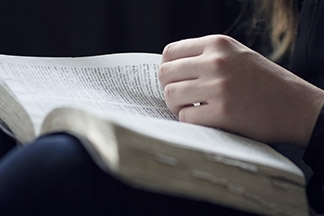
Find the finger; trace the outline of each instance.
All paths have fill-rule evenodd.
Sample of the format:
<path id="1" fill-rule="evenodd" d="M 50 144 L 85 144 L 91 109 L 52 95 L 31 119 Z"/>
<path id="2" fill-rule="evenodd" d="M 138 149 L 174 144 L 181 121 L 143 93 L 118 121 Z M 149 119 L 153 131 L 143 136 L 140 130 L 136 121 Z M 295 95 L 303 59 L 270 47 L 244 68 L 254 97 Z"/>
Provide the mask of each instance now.
<path id="1" fill-rule="evenodd" d="M 179 59 L 169 62 L 164 63 L 160 65 L 158 74 L 159 78 L 159 80 L 163 88 L 168 84 L 170 83 L 182 81 L 186 80 L 190 80 L 197 79 L 199 75 L 199 71 L 200 69 L 198 66 L 198 60 L 200 60 L 195 57 L 187 57 L 189 58 L 185 58 Z"/>
<path id="2" fill-rule="evenodd" d="M 169 44 L 164 48 L 162 56 L 162 62 L 166 62 L 176 60 L 176 59 L 190 57 L 197 56 L 203 53 L 204 49 L 204 44 L 201 38 L 196 38 L 192 39 L 187 39 L 176 42 Z"/>
<path id="3" fill-rule="evenodd" d="M 211 127 L 224 128 L 222 115 L 218 115 L 217 108 L 214 107 L 207 103 L 199 106 L 190 106 L 184 107 L 180 110 L 179 111 L 178 115 L 179 121 L 189 123 L 201 125 Z"/>
<path id="4" fill-rule="evenodd" d="M 205 88 L 201 88 L 200 89 L 198 80 L 186 80 L 188 81 L 177 82 L 169 84 L 165 87 L 164 92 L 166 103 L 171 112 L 177 115 L 182 108 L 188 106 L 193 106 L 193 103 L 201 102 L 205 102 L 206 98 L 204 98 L 209 96 L 209 94 L 205 92 Z"/>

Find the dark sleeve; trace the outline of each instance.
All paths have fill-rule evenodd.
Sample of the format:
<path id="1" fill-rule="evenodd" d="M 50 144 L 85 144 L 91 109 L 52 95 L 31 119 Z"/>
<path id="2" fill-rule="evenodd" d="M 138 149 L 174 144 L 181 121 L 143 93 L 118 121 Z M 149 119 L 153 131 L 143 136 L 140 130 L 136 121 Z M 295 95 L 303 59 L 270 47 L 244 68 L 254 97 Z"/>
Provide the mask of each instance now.
<path id="1" fill-rule="evenodd" d="M 324 1 L 320 0 L 303 0 L 299 16 L 298 31 L 294 52 L 291 63 L 291 71 L 303 79 L 324 90 L 324 63 L 323 59 L 324 55 L 324 30 L 323 26 L 324 16 Z M 307 189 L 309 203 L 316 212 L 320 213 L 324 213 L 324 186 L 323 188 L 324 180 L 324 109 L 323 107 L 317 120 L 310 142 L 305 152 L 303 159 L 306 164 L 313 170 L 313 174 L 308 182 Z"/>
<path id="2" fill-rule="evenodd" d="M 306 164 L 310 166 L 314 173 L 309 182 L 307 188 L 307 193 L 309 202 L 314 210 L 318 213 L 324 213 L 324 106 L 320 113 L 315 126 L 310 142 L 306 150 L 303 158 Z"/>

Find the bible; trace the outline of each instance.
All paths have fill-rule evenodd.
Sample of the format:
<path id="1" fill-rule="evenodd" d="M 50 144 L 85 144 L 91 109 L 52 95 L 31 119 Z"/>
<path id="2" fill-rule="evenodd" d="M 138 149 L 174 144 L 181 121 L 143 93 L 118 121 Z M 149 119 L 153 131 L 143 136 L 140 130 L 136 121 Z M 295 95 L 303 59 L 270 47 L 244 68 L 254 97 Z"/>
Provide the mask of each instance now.
<path id="1" fill-rule="evenodd" d="M 38 136 L 50 133 L 61 132 L 69 133 L 79 138 L 98 166 L 131 186 L 160 193 L 165 193 L 205 201 L 248 212 L 265 215 L 303 216 L 308 214 L 308 206 L 305 191 L 305 179 L 301 170 L 290 161 L 267 145 L 244 137 L 213 128 L 179 122 L 175 116 L 168 110 L 165 104 L 161 87 L 158 80 L 157 72 L 161 59 L 161 55 L 144 53 L 126 53 L 83 57 L 69 58 L 29 57 L 0 55 L 0 118 L 5 124 L 2 129 L 13 135 L 21 145 L 26 145 Z"/>

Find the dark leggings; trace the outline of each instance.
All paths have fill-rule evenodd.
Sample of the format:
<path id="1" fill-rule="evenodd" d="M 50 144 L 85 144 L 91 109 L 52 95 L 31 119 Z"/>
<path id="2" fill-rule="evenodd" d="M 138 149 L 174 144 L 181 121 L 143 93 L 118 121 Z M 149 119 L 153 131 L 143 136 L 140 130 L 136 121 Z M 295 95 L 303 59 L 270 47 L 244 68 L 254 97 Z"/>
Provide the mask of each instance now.
<path id="1" fill-rule="evenodd" d="M 104 172 L 97 167 L 79 141 L 72 136 L 65 134 L 53 134 L 38 139 L 29 145 L 24 147 L 16 147 L 4 155 L 0 161 L 0 215 L 76 215 L 78 216 L 85 215 L 169 215 L 248 215 L 243 213 L 220 207 L 208 203 L 154 193 L 132 188 L 117 180 L 113 177 Z M 6 141 L 8 142 L 8 138 L 1 134 L 1 142 Z"/>

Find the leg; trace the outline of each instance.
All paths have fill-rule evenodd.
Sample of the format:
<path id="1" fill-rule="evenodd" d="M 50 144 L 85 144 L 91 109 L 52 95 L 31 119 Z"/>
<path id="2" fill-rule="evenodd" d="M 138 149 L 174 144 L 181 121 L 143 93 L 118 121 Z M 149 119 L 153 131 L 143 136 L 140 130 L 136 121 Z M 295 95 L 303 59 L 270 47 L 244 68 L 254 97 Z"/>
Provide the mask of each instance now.
<path id="1" fill-rule="evenodd" d="M 8 215 L 82 215 L 81 212 L 87 216 L 102 210 L 95 207 L 96 202 L 91 199 L 96 199 L 96 190 L 101 188 L 92 186 L 97 184 L 100 185 L 105 174 L 99 171 L 80 144 L 78 140 L 71 136 L 61 134 L 44 137 L 39 139 L 29 146 L 18 148 L 12 151 L 3 158 L 0 164 L 0 213 L 8 212 Z M 89 200 L 90 205 L 85 202 Z"/>
<path id="2" fill-rule="evenodd" d="M 0 159 L 10 150 L 16 146 L 16 142 L 14 138 L 11 137 L 5 133 L 0 129 Z M 1 119 L 0 121 L 1 123 Z"/>
<path id="3" fill-rule="evenodd" d="M 84 215 L 175 215 L 246 215 L 246 214 L 206 203 L 165 195 L 149 192 L 132 188 L 117 180 L 113 177 L 100 170 L 93 162 L 86 151 L 77 139 L 71 136 L 64 134 L 56 134 L 38 139 L 31 145 L 14 150 L 4 157 L 0 164 L 0 215 L 75 215 L 79 216 Z"/>

